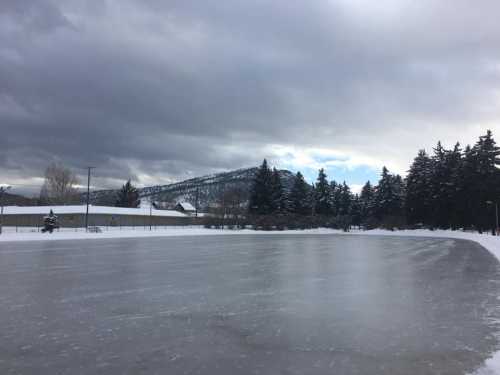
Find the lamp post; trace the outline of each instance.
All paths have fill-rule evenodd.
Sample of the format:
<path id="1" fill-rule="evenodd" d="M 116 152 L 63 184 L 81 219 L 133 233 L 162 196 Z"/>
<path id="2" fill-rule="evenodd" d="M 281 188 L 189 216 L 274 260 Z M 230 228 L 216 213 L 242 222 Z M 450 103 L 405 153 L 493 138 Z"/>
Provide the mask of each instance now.
<path id="1" fill-rule="evenodd" d="M 88 172 L 87 190 L 86 205 L 85 224 L 86 232 L 88 232 L 88 218 L 89 212 L 90 192 L 90 186 L 91 170 L 95 168 L 90 166 L 88 168 L 87 166 Z"/>
<path id="2" fill-rule="evenodd" d="M 196 194 L 195 211 L 195 217 L 198 217 L 198 210 L 199 194 L 199 186 L 197 186 L 196 190 Z"/>
<path id="3" fill-rule="evenodd" d="M 149 229 L 151 232 L 152 228 L 152 218 L 153 202 L 153 197 L 151 194 L 150 199 L 150 210 L 149 225 Z"/>
<path id="4" fill-rule="evenodd" d="M 488 204 L 494 204 L 495 206 L 495 235 L 499 234 L 498 233 L 499 224 L 498 207 L 498 202 L 488 201 L 485 202 Z"/>
<path id="5" fill-rule="evenodd" d="M 1 186 L 0 189 L 0 207 L 1 205 L 0 212 L 0 234 L 2 234 L 3 221 L 4 203 L 3 199 L 4 193 L 8 190 L 10 190 L 11 186 Z"/>
<path id="6" fill-rule="evenodd" d="M 225 184 L 223 184 L 222 191 L 222 223 L 221 230 L 224 230 L 225 222 L 226 209 L 225 194 Z"/>

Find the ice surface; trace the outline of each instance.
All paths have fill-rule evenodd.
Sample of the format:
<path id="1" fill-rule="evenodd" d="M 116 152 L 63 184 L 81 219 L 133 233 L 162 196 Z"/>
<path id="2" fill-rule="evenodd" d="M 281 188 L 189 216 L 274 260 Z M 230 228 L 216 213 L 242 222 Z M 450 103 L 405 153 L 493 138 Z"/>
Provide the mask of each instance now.
<path id="1" fill-rule="evenodd" d="M 283 235 L 187 236 L 167 238 L 138 238 L 77 241 L 12 242 L 0 244 L 0 346 L 2 350 L 0 373 L 46 374 L 63 373 L 96 374 L 212 373 L 221 374 L 395 374 L 466 374 L 478 369 L 495 350 L 496 314 L 500 301 L 497 297 L 500 280 L 497 260 L 477 243 L 452 239 L 321 235 L 287 233 Z M 201 235 L 209 230 L 186 230 Z"/>

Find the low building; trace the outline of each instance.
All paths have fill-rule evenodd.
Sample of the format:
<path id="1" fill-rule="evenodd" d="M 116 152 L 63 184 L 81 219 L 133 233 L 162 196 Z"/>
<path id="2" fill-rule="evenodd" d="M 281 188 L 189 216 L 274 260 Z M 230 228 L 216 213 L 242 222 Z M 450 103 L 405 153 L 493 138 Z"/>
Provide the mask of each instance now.
<path id="1" fill-rule="evenodd" d="M 176 210 L 161 210 L 146 208 L 127 208 L 90 205 L 88 221 L 90 226 L 142 226 L 155 225 L 159 226 L 172 225 L 187 225 L 198 224 L 195 217 L 192 217 L 187 213 L 180 212 Z M 58 217 L 60 227 L 81 227 L 85 226 L 86 205 L 75 205 L 73 206 L 8 206 L 4 207 L 3 220 L 3 225 L 8 226 L 14 226 L 37 227 L 43 225 L 43 217 L 48 214 L 51 209 Z"/>
<path id="2" fill-rule="evenodd" d="M 180 202 L 175 206 L 175 210 L 182 213 L 189 215 L 195 214 L 196 210 L 194 206 L 188 202 Z"/>

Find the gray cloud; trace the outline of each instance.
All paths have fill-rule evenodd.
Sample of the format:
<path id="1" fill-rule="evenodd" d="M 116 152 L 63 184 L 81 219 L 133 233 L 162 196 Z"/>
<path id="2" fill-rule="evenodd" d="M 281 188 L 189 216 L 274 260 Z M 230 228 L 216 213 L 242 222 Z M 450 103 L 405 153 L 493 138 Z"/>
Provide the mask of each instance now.
<path id="1" fill-rule="evenodd" d="M 0 178 L 16 181 L 41 176 L 48 160 L 59 159 L 75 168 L 98 164 L 102 185 L 111 185 L 132 176 L 142 183 L 164 182 L 199 174 L 256 164 L 263 156 L 272 157 L 272 145 L 325 148 L 373 159 L 373 166 L 385 162 L 402 172 L 419 147 L 429 147 L 439 139 L 470 142 L 488 127 L 495 128 L 500 116 L 498 101 L 500 74 L 500 26 L 496 19 L 500 3 L 488 0 L 473 4 L 468 1 L 385 1 L 347 0 L 310 2 L 221 0 L 213 1 L 69 1 L 15 0 L 0 3 Z"/>

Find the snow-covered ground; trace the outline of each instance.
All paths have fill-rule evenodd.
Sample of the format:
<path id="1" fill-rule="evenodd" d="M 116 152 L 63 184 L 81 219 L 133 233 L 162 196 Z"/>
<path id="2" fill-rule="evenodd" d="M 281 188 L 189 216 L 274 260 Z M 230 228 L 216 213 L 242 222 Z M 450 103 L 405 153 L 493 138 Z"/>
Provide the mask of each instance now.
<path id="1" fill-rule="evenodd" d="M 361 231 L 357 231 L 351 232 L 367 235 L 381 235 L 404 236 L 430 237 L 443 238 L 448 238 L 461 239 L 475 241 L 488 250 L 498 259 L 500 260 L 500 236 L 493 236 L 489 233 L 480 234 L 476 232 L 468 232 L 445 230 L 438 230 L 432 231 L 423 229 L 417 230 L 404 230 L 392 231 L 376 229 L 377 230 Z"/>
<path id="2" fill-rule="evenodd" d="M 475 241 L 491 252 L 500 261 L 500 236 L 493 236 L 489 234 L 482 234 L 471 232 L 440 230 L 433 231 L 427 230 L 406 230 L 392 231 L 376 229 L 367 231 L 355 230 L 347 233 L 337 230 L 323 228 L 319 229 L 303 230 L 273 231 L 233 230 L 207 229 L 197 226 L 190 227 L 163 227 L 154 229 L 150 231 L 148 227 L 122 228 L 102 228 L 102 233 L 86 233 L 82 228 L 76 229 L 67 228 L 51 234 L 38 232 L 36 228 L 19 228 L 17 233 L 15 228 L 11 227 L 4 228 L 4 232 L 0 237 L 0 242 L 17 241 L 61 240 L 120 238 L 158 237 L 181 236 L 222 235 L 270 235 L 315 234 L 322 235 L 326 234 L 357 235 L 430 237 L 460 239 Z M 487 361 L 483 367 L 472 375 L 500 375 L 500 352 L 498 352 Z"/>

